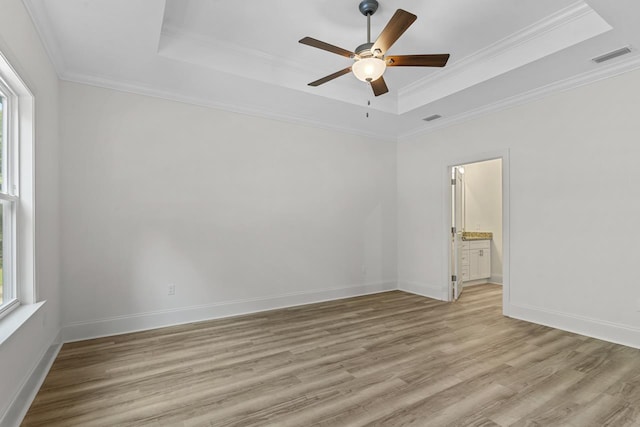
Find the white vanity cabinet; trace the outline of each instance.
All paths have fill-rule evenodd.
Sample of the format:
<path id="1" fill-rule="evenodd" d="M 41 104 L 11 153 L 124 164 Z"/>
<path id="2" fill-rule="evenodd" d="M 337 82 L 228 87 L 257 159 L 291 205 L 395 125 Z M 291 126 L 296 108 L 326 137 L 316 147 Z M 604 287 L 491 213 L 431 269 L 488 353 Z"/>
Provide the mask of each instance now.
<path id="1" fill-rule="evenodd" d="M 472 281 L 485 279 L 489 279 L 491 275 L 491 240 L 471 240 L 471 241 L 462 241 L 462 275 L 463 281 Z"/>
<path id="2" fill-rule="evenodd" d="M 470 279 L 469 251 L 469 241 L 462 241 L 461 245 L 461 267 L 462 265 L 461 272 L 463 281 L 469 281 Z"/>

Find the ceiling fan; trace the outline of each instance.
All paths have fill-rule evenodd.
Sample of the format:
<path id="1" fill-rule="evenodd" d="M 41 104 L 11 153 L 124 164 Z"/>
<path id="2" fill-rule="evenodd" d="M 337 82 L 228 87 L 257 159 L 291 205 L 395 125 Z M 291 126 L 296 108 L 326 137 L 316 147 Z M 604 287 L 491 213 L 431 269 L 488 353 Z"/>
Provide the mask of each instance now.
<path id="1" fill-rule="evenodd" d="M 418 17 L 402 9 L 397 10 L 374 43 L 371 42 L 371 31 L 370 18 L 376 11 L 379 5 L 377 0 L 362 0 L 359 6 L 360 12 L 367 17 L 367 43 L 358 46 L 354 52 L 332 45 L 310 37 L 304 37 L 299 43 L 325 50 L 355 60 L 351 66 L 310 83 L 309 86 L 318 86 L 351 72 L 360 80 L 370 83 L 375 96 L 387 93 L 388 89 L 383 77 L 386 67 L 406 66 L 429 67 L 444 67 L 449 59 L 450 54 L 405 55 L 385 56 L 389 49 Z"/>

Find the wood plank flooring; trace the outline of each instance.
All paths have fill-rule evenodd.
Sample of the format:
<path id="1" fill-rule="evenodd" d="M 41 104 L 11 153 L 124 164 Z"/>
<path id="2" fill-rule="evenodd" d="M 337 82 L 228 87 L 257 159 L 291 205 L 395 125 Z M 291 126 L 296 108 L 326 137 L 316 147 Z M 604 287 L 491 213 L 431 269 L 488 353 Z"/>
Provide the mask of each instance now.
<path id="1" fill-rule="evenodd" d="M 445 303 L 398 291 L 74 343 L 64 345 L 24 421 L 24 426 L 355 426 L 640 426 L 640 350 L 613 344 L 501 316 L 501 288 L 492 284 L 468 288 L 458 303 Z"/>

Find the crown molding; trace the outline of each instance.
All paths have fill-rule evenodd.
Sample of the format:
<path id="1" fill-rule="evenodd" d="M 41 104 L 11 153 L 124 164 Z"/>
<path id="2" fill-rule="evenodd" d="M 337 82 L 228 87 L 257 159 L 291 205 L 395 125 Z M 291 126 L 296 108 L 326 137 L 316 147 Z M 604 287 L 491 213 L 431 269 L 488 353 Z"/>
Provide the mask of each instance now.
<path id="1" fill-rule="evenodd" d="M 246 115 L 327 130 L 366 137 L 389 143 L 396 143 L 397 139 L 395 134 L 382 134 L 355 128 L 340 126 L 291 114 L 277 113 L 267 109 L 257 108 L 253 106 L 218 102 L 206 98 L 194 97 L 175 92 L 161 90 L 143 85 L 135 82 L 124 82 L 107 78 L 76 73 L 65 72 L 60 76 L 61 80 L 119 91 L 174 101 Z"/>
<path id="2" fill-rule="evenodd" d="M 592 9 L 581 1 L 577 2 L 529 26 L 467 56 L 444 68 L 442 73 L 426 76 L 398 90 L 399 94 L 401 95 L 413 92 L 444 78 L 449 75 L 458 73 L 462 70 L 470 65 L 486 58 L 493 57 L 524 42 L 537 38 L 540 35 L 550 30 L 564 25 L 568 22 L 589 12 Z"/>
<path id="3" fill-rule="evenodd" d="M 552 95 L 556 93 L 569 90 L 632 71 L 640 68 L 640 53 L 636 55 L 590 71 L 528 91 L 454 116 L 441 119 L 436 123 L 394 136 L 393 134 L 384 135 L 353 128 L 338 126 L 324 122 L 293 115 L 276 113 L 265 109 L 260 109 L 250 106 L 216 102 L 204 98 L 190 97 L 179 93 L 164 91 L 134 83 L 125 83 L 101 77 L 90 76 L 74 73 L 64 73 L 59 79 L 66 81 L 158 98 L 227 111 L 235 113 L 264 118 L 372 138 L 386 142 L 400 142 L 419 135 L 424 135 L 458 124 L 509 108 L 535 101 Z"/>
<path id="4" fill-rule="evenodd" d="M 447 118 L 439 119 L 438 123 L 398 135 L 398 143 L 410 138 L 431 133 L 438 130 L 478 118 L 485 115 L 528 103 L 550 96 L 557 93 L 570 90 L 622 74 L 636 70 L 640 68 L 640 53 L 636 55 L 584 73 L 562 80 L 504 99 L 500 101 Z"/>
<path id="5" fill-rule="evenodd" d="M 295 61 L 289 59 L 279 55 L 270 54 L 260 50 L 243 46 L 239 44 L 221 40 L 171 25 L 167 24 L 163 24 L 160 36 L 160 41 L 157 52 L 162 55 L 163 47 L 163 39 L 184 39 L 194 43 L 202 44 L 211 48 L 211 51 L 216 53 L 216 56 L 220 56 L 222 52 L 228 54 L 238 55 L 244 57 L 251 57 L 267 63 L 270 65 L 277 64 L 279 68 L 296 70 L 302 72 L 318 72 L 315 67 Z M 223 71 L 228 71 L 221 67 L 218 68 Z"/>
<path id="6" fill-rule="evenodd" d="M 203 66 L 220 72 L 290 89 L 354 105 L 360 105 L 362 88 L 352 84 L 357 80 L 337 79 L 331 86 L 320 89 L 309 87 L 307 82 L 318 77 L 319 69 L 306 63 L 265 52 L 257 49 L 226 41 L 170 25 L 163 25 L 157 52 L 159 56 L 191 65 Z M 368 108 L 386 113 L 398 115 L 397 96 L 390 94 L 386 97 L 378 100 Z M 361 86 L 365 84 L 358 81 Z"/>
<path id="7" fill-rule="evenodd" d="M 441 70 L 402 88 L 398 92 L 398 112 L 402 114 L 433 102 L 537 60 L 611 30 L 611 26 L 593 9 L 583 1 L 578 1 L 533 24 L 466 57 L 461 59 Z"/>
<path id="8" fill-rule="evenodd" d="M 397 134 L 392 131 L 382 134 L 346 126 L 341 126 L 292 114 L 276 113 L 265 108 L 256 108 L 255 106 L 218 102 L 202 97 L 194 97 L 175 92 L 153 88 L 137 82 L 117 81 L 106 77 L 94 76 L 68 71 L 58 42 L 41 0 L 21 0 L 34 24 L 36 30 L 60 80 L 100 87 L 212 108 L 247 115 L 371 138 L 386 142 L 399 142 L 418 135 L 426 134 L 508 108 L 534 101 L 562 91 L 568 90 L 640 68 L 640 54 L 634 54 L 596 69 L 559 81 L 453 116 L 440 119 L 436 122 L 416 128 L 408 132 Z M 437 84 L 447 77 L 463 71 L 468 65 L 499 55 L 502 49 L 512 48 L 589 15 L 597 13 L 583 1 L 578 1 L 569 6 L 525 29 L 516 33 L 449 66 L 440 73 L 429 76 L 399 90 L 400 95 L 407 93 L 418 93 L 433 84 Z M 199 36 L 162 27 L 162 32 L 167 35 L 178 34 L 198 38 Z M 200 42 L 211 42 L 210 38 L 203 37 Z"/>
<path id="9" fill-rule="evenodd" d="M 51 24 L 45 12 L 42 4 L 36 5 L 37 0 L 21 0 L 32 21 L 47 54 L 59 78 L 64 74 L 66 68 L 63 56 L 61 52 L 60 47 L 54 32 L 51 27 Z"/>

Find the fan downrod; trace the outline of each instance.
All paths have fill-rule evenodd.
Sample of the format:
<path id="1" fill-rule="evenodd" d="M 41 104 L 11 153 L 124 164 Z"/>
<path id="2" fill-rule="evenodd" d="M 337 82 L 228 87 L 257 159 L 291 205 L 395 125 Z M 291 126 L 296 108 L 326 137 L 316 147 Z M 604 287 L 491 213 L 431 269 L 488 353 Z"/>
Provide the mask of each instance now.
<path id="1" fill-rule="evenodd" d="M 359 5 L 359 9 L 361 13 L 365 16 L 370 16 L 372 15 L 377 11 L 379 4 L 377 0 L 362 0 Z"/>

